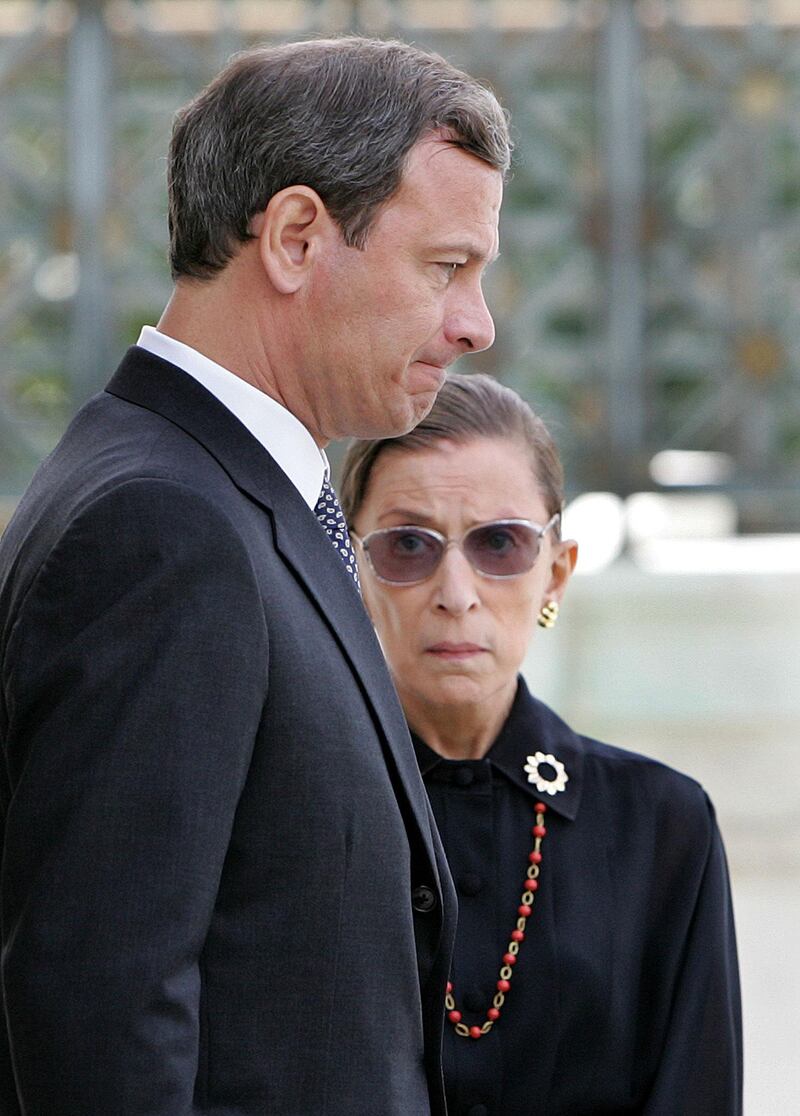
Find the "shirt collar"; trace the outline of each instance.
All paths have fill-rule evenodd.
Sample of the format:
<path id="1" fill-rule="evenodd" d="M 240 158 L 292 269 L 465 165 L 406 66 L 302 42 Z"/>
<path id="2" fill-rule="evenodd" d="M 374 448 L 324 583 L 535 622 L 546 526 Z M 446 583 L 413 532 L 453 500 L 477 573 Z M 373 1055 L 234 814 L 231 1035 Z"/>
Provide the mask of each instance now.
<path id="1" fill-rule="evenodd" d="M 137 345 L 178 367 L 198 381 L 234 415 L 266 449 L 313 510 L 318 500 L 324 479 L 329 476 L 329 464 L 325 453 L 317 445 L 309 432 L 293 414 L 265 393 L 189 346 L 160 332 L 152 326 L 143 326 Z"/>
<path id="2" fill-rule="evenodd" d="M 524 681 L 520 675 L 514 701 L 505 723 L 485 758 L 492 766 L 532 799 L 543 802 L 556 813 L 571 820 L 575 819 L 580 804 L 585 746 L 581 738 L 548 707 L 530 694 Z M 551 794 L 541 791 L 530 781 L 525 766 L 537 752 L 550 756 L 563 765 L 567 778 L 565 790 Z M 422 739 L 412 732 L 412 739 L 421 773 L 424 777 L 443 765 L 457 766 L 458 761 L 445 760 L 430 748 Z"/>

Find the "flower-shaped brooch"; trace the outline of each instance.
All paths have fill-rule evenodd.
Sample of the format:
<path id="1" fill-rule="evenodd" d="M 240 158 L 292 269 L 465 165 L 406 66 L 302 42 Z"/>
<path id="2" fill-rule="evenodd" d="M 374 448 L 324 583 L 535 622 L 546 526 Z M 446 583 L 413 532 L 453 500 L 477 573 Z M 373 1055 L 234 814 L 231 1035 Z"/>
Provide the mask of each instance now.
<path id="1" fill-rule="evenodd" d="M 538 751 L 528 756 L 524 769 L 528 777 L 528 781 L 533 784 L 540 793 L 554 795 L 565 790 L 568 778 L 564 765 L 551 754 L 546 754 Z M 540 769 L 541 765 L 548 765 L 555 773 L 554 777 L 548 778 L 541 773 Z"/>

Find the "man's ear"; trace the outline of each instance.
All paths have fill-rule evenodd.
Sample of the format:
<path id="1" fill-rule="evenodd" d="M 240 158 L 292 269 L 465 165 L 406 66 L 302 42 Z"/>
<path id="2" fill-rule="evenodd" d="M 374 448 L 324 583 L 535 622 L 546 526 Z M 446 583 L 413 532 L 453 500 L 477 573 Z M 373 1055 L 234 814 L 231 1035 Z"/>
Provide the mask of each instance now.
<path id="1" fill-rule="evenodd" d="M 316 259 L 322 250 L 324 241 L 335 231 L 335 226 L 320 196 L 309 187 L 298 185 L 285 188 L 271 198 L 265 211 L 254 218 L 251 224 L 251 232 L 258 238 L 260 259 L 273 287 L 282 294 L 293 294 L 303 286 Z"/>

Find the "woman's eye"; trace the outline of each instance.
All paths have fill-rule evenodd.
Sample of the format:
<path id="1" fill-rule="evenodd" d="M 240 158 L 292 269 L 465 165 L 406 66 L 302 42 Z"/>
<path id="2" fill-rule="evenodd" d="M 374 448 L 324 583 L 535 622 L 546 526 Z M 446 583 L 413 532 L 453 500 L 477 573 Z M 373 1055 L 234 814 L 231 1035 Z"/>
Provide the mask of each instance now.
<path id="1" fill-rule="evenodd" d="M 504 530 L 496 530 L 486 535 L 482 541 L 483 546 L 494 553 L 502 553 L 514 548 L 515 544 L 515 539 L 511 532 Z"/>
<path id="2" fill-rule="evenodd" d="M 396 552 L 403 556 L 411 556 L 415 555 L 424 549 L 424 540 L 418 535 L 410 533 L 396 536 L 394 540 L 394 547 Z"/>

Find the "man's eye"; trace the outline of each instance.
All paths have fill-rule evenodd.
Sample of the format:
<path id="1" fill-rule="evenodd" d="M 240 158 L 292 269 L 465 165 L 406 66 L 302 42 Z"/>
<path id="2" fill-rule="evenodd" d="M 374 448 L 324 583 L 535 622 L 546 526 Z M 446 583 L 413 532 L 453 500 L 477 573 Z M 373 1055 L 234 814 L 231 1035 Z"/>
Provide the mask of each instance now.
<path id="1" fill-rule="evenodd" d="M 442 262 L 438 265 L 443 271 L 448 282 L 452 279 L 457 270 L 461 265 L 456 262 Z"/>

